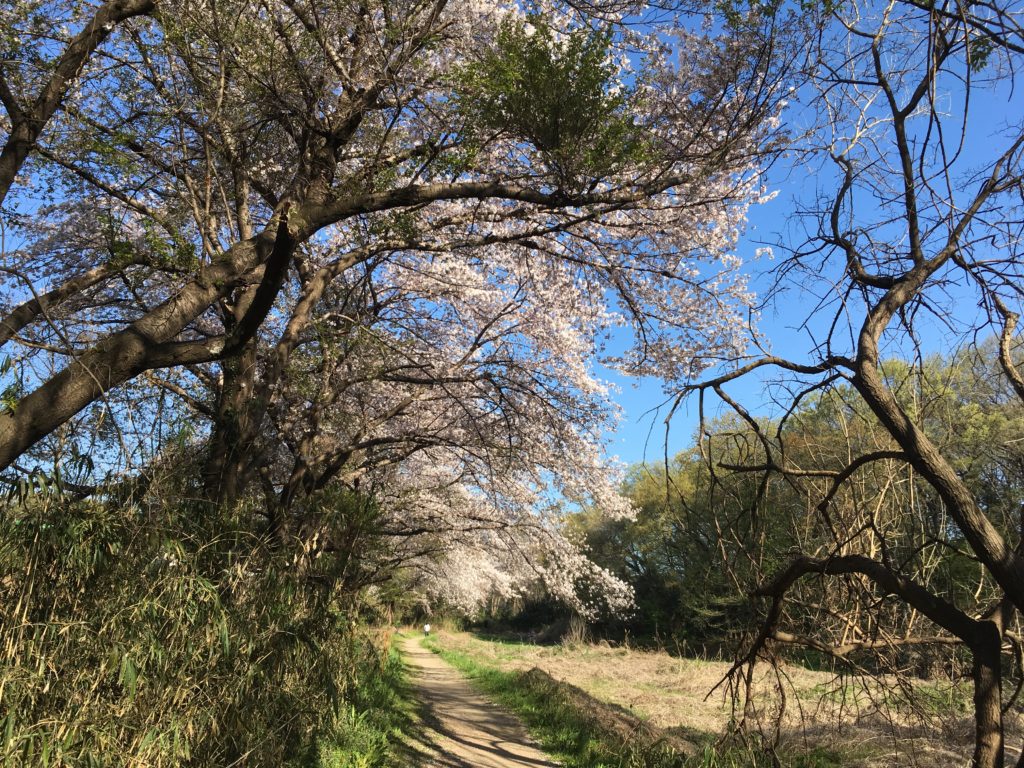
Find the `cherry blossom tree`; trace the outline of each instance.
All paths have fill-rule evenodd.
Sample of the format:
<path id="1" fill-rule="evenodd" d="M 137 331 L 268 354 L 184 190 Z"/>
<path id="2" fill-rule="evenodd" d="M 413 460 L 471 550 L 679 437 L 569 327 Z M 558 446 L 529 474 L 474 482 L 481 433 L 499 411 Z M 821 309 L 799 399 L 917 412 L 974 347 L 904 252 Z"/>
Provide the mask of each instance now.
<path id="1" fill-rule="evenodd" d="M 273 535 L 308 547 L 353 548 L 352 533 L 319 502 L 342 487 L 373 494 L 382 512 L 368 529 L 394 543 L 379 562 L 416 564 L 426 574 L 481 556 L 509 575 L 508 589 L 538 576 L 571 602 L 576 581 L 590 576 L 606 583 L 609 603 L 622 604 L 623 588 L 582 559 L 557 532 L 555 498 L 624 513 L 599 437 L 614 415 L 607 388 L 592 372 L 597 358 L 623 371 L 682 382 L 740 350 L 750 299 L 733 250 L 748 206 L 762 195 L 760 171 L 778 145 L 778 107 L 788 73 L 786 18 L 755 12 L 719 23 L 680 4 L 542 2 L 497 4 L 461 0 L 231 0 L 175 0 L 85 13 L 28 4 L 11 10 L 11 29 L 47 45 L 14 47 L 4 64 L 7 143 L 20 154 L 5 196 L 11 225 L 3 256 L 6 301 L 0 334 L 8 359 L 0 427 L 0 468 L 63 467 L 87 457 L 95 471 L 145 477 L 171 439 L 188 446 L 200 494 L 211 502 L 254 507 Z M 609 335 L 624 326 L 633 338 L 624 351 L 605 352 Z M 22 108 L 52 83 L 57 95 L 31 115 Z M 467 605 L 480 596 L 469 588 L 454 602 Z"/>
<path id="2" fill-rule="evenodd" d="M 73 94 L 67 90 L 60 118 L 37 142 L 30 181 L 46 201 L 43 185 L 53 186 L 53 202 L 19 218 L 19 246 L 7 253 L 9 288 L 29 297 L 4 318 L 5 341 L 35 330 L 34 340 L 67 362 L 50 376 L 34 370 L 15 406 L 0 417 L 0 464 L 6 465 L 91 403 L 146 371 L 226 360 L 221 414 L 244 387 L 231 369 L 247 370 L 256 333 L 276 303 L 283 318 L 291 312 L 281 288 L 295 278 L 309 305 L 336 276 L 382 253 L 489 252 L 512 242 L 577 266 L 590 285 L 619 294 L 642 338 L 630 362 L 677 375 L 703 356 L 716 356 L 733 316 L 725 310 L 719 323 L 699 322 L 718 292 L 697 265 L 726 256 L 744 205 L 757 195 L 757 161 L 770 125 L 775 94 L 766 38 L 750 27 L 719 38 L 679 32 L 670 46 L 662 33 L 677 20 L 636 30 L 616 7 L 552 7 L 529 19 L 515 7 L 443 3 L 213 6 L 188 2 L 161 7 L 159 15 L 125 23 L 95 41 Z M 542 95 L 536 115 L 507 114 L 501 104 Z M 33 66 L 28 52 L 6 65 L 16 85 Z M 327 245 L 331 254 L 307 270 L 305 250 Z M 610 142 L 623 149 L 597 158 L 582 149 Z M 681 328 L 692 343 L 680 345 L 672 337 Z M 522 71 L 500 71 L 506 59 Z"/>
<path id="3" fill-rule="evenodd" d="M 395 543 L 385 549 L 387 561 L 424 572 L 429 583 L 452 586 L 440 596 L 451 606 L 475 605 L 492 588 L 484 573 L 505 573 L 495 584 L 512 590 L 541 579 L 555 593 L 576 605 L 576 581 L 596 574 L 622 605 L 623 586 L 594 570 L 561 535 L 558 524 L 564 502 L 593 505 L 607 515 L 629 514 L 601 450 L 600 426 L 610 418 L 606 388 L 587 371 L 587 324 L 603 317 L 603 308 L 575 309 L 573 324 L 556 315 L 555 290 L 571 288 L 544 274 L 540 306 L 532 305 L 522 275 L 509 274 L 493 260 L 476 271 L 459 258 L 439 257 L 426 265 L 419 259 L 395 258 L 346 287 L 343 298 L 341 281 L 291 355 L 288 374 L 269 395 L 259 436 L 248 455 L 267 490 L 263 505 L 276 534 L 310 536 L 310 526 L 320 526 L 322 547 L 348 546 L 332 541 L 337 532 L 328 520 L 318 523 L 319 493 L 337 485 L 359 489 L 377 498 L 384 517 L 374 522 L 371 533 Z M 477 575 L 431 581 L 431 573 L 470 560 L 480 563 Z M 496 272 L 515 278 L 513 283 L 486 278 Z"/>

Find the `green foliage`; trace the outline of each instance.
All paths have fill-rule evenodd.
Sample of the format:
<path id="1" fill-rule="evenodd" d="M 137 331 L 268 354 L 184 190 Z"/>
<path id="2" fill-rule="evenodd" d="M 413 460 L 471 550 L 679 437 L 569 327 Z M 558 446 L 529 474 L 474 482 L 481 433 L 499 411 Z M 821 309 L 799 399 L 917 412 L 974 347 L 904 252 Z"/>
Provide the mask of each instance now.
<path id="1" fill-rule="evenodd" d="M 24 386 L 14 361 L 10 356 L 5 356 L 0 362 L 0 400 L 0 413 L 9 413 L 13 414 L 24 390 Z M 4 380 L 10 375 L 13 381 L 4 385 Z"/>
<path id="2" fill-rule="evenodd" d="M 675 652 L 712 652 L 735 645 L 758 620 L 757 607 L 744 594 L 786 567 L 796 551 L 821 556 L 831 551 L 861 551 L 897 564 L 901 572 L 957 606 L 986 605 L 998 595 L 935 492 L 904 460 L 870 461 L 846 478 L 830 499 L 826 516 L 818 508 L 837 475 L 854 457 L 897 447 L 853 389 L 840 386 L 807 395 L 784 423 L 759 422 L 760 436 L 739 418 L 708 423 L 701 457 L 695 450 L 677 455 L 667 469 L 640 466 L 631 470 L 624 489 L 639 511 L 634 521 L 611 521 L 583 512 L 571 522 L 596 561 L 633 585 L 638 609 L 619 630 L 634 640 L 652 640 Z M 1001 374 L 993 341 L 950 358 L 931 357 L 915 362 L 887 360 L 881 370 L 900 404 L 950 461 L 990 519 L 1010 541 L 1018 539 L 1020 498 L 1024 498 L 1024 410 Z M 849 626 L 813 608 L 826 602 L 832 612 L 870 618 L 898 635 L 910 628 L 925 632 L 904 603 L 865 584 L 836 579 L 794 584 L 783 623 L 790 632 L 839 644 Z M 855 662 L 873 669 L 909 669 L 919 676 L 955 675 L 964 670 L 965 658 L 926 646 L 883 653 L 855 652 Z M 773 461 L 808 473 L 787 478 L 760 470 L 736 471 L 736 467 L 765 467 L 764 439 L 772 447 Z M 793 658 L 812 666 L 834 667 L 835 658 L 816 652 L 793 651 Z"/>
<path id="3" fill-rule="evenodd" d="M 341 712 L 337 723 L 321 741 L 315 764 L 316 768 L 382 768 L 401 764 L 398 747 L 404 735 L 411 731 L 413 719 L 413 699 L 404 664 L 398 652 L 393 646 L 373 664 L 367 664 L 353 687 L 350 697 L 351 704 Z"/>
<path id="4" fill-rule="evenodd" d="M 749 514 L 755 503 L 757 485 L 753 478 L 736 476 L 726 485 L 712 489 L 706 467 L 696 452 L 684 452 L 671 460 L 667 476 L 661 467 L 632 467 L 622 488 L 638 511 L 635 519 L 610 521 L 583 511 L 569 523 L 579 537 L 584 539 L 593 560 L 629 583 L 634 589 L 636 609 L 621 628 L 635 641 L 651 641 L 681 653 L 718 653 L 729 641 L 729 634 L 748 626 L 751 618 L 749 606 L 721 565 L 717 516 L 727 514 L 734 520 Z M 783 552 L 790 546 L 781 533 L 763 542 L 777 552 Z M 716 427 L 723 438 L 736 426 L 722 422 Z M 740 449 L 734 446 L 729 450 L 738 456 Z M 615 631 L 614 624 L 605 629 Z"/>
<path id="5" fill-rule="evenodd" d="M 986 37 L 979 36 L 970 39 L 968 43 L 968 61 L 971 71 L 977 73 L 985 69 L 991 56 L 997 49 L 997 44 Z"/>
<path id="6" fill-rule="evenodd" d="M 0 507 L 0 760 L 4 766 L 150 766 L 297 765 L 312 758 L 318 739 L 360 733 L 364 709 L 381 697 L 375 679 L 395 676 L 395 660 L 382 655 L 357 621 L 358 593 L 344 589 L 340 573 L 348 561 L 326 553 L 314 558 L 262 538 L 254 516 L 195 503 L 118 503 L 115 496 L 78 502 L 62 493 L 59 483 L 32 483 Z M 174 488 L 161 488 L 167 498 L 177 497 Z"/>
<path id="7" fill-rule="evenodd" d="M 576 29 L 561 39 L 541 15 L 532 15 L 524 22 L 508 20 L 503 23 L 494 46 L 473 64 L 462 69 L 456 76 L 461 111 L 466 115 L 472 134 L 501 133 L 533 145 L 543 158 L 559 189 L 574 192 L 591 185 L 650 152 L 626 108 L 629 95 L 623 87 L 614 87 L 615 73 L 610 57 L 611 33 L 588 28 Z"/>

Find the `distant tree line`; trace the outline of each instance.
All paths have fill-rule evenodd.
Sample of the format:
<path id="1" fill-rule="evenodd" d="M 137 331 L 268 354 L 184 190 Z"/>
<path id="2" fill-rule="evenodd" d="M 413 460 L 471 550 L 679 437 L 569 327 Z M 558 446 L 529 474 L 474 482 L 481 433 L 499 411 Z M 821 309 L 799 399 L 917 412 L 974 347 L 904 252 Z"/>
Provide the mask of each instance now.
<path id="1" fill-rule="evenodd" d="M 782 571 L 792 551 L 827 552 L 837 546 L 872 552 L 883 550 L 918 580 L 953 602 L 986 602 L 991 588 L 933 489 L 896 457 L 879 459 L 851 474 L 852 481 L 828 496 L 836 477 L 849 465 L 849 456 L 897 450 L 848 389 L 840 388 L 827 394 L 810 396 L 787 417 L 786 456 L 793 470 L 788 477 L 765 477 L 750 470 L 767 462 L 761 438 L 778 430 L 778 420 L 756 419 L 757 431 L 739 417 L 723 417 L 708 423 L 700 444 L 669 459 L 667 475 L 661 462 L 632 466 L 623 488 L 636 509 L 636 518 L 610 521 L 583 511 L 571 517 L 570 528 L 583 537 L 593 560 L 623 578 L 634 590 L 636 610 L 625 620 L 604 625 L 610 631 L 619 626 L 638 641 L 658 641 L 670 649 L 714 648 L 728 655 L 726 636 L 750 632 L 753 617 L 749 592 L 764 579 Z M 1009 535 L 1019 526 L 1024 486 L 1024 409 L 998 374 L 994 343 L 950 359 L 930 357 L 920 367 L 889 360 L 883 369 L 931 437 L 952 455 L 963 478 Z M 842 589 L 811 601 L 815 587 L 795 601 L 789 631 L 824 644 L 822 630 L 836 620 L 834 645 L 850 644 L 840 655 L 872 650 L 856 644 L 870 633 L 847 622 L 861 595 Z M 921 638 L 911 642 L 914 611 L 897 601 L 884 612 L 859 606 L 863 617 L 907 645 L 920 641 L 922 653 L 947 654 Z M 829 514 L 823 517 L 820 510 L 823 496 L 829 499 Z"/>

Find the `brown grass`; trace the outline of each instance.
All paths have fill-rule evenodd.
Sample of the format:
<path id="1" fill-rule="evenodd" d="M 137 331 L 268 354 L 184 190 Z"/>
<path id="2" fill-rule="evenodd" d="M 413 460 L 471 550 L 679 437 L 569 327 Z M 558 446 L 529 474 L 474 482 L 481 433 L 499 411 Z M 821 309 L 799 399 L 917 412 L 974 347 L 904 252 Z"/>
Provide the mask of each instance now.
<path id="1" fill-rule="evenodd" d="M 973 732 L 969 689 L 947 682 L 915 681 L 917 705 L 909 703 L 906 696 L 886 691 L 879 680 L 813 671 L 794 665 L 784 665 L 776 676 L 766 665 L 755 682 L 756 708 L 750 715 L 767 730 L 774 728 L 775 716 L 782 706 L 782 741 L 803 749 L 822 747 L 847 755 L 846 766 L 918 766 L 922 768 L 947 768 L 969 764 Z M 725 685 L 713 690 L 730 669 L 728 663 L 672 657 L 666 653 L 635 650 L 602 644 L 540 645 L 486 640 L 467 633 L 444 633 L 443 644 L 502 670 L 526 670 L 536 666 L 557 679 L 578 687 L 598 699 L 626 708 L 654 725 L 698 741 L 712 739 L 722 733 L 734 715 L 740 715 Z M 1015 760 L 1024 730 L 1019 710 L 1008 717 L 1007 754 Z"/>

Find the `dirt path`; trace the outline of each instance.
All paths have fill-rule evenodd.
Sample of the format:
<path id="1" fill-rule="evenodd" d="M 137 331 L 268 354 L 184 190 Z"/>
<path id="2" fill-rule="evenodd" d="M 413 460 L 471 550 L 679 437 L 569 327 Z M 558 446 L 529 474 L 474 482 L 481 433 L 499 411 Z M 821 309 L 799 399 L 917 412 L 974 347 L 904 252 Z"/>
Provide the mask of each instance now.
<path id="1" fill-rule="evenodd" d="M 432 761 L 424 764 L 430 768 L 528 768 L 557 767 L 557 763 L 534 746 L 523 725 L 514 717 L 476 693 L 462 676 L 439 657 L 420 646 L 418 637 L 409 637 L 402 642 L 402 651 L 411 669 L 413 681 L 427 710 L 426 715 L 431 731 L 419 744 L 432 752 L 425 758 Z"/>

